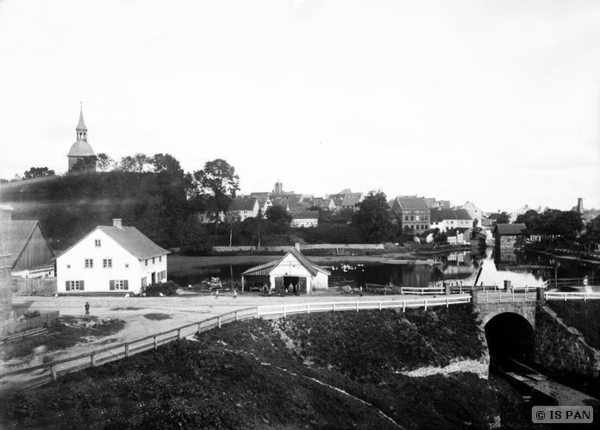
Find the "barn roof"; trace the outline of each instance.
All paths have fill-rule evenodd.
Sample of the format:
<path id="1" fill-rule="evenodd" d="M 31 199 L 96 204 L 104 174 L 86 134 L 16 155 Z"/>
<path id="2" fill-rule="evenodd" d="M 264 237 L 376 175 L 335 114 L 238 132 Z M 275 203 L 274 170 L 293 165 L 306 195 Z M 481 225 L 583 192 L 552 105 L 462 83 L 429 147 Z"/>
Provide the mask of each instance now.
<path id="1" fill-rule="evenodd" d="M 500 236 L 507 235 L 525 235 L 526 226 L 523 222 L 518 224 L 496 224 L 494 230 L 494 234 L 499 234 Z"/>
<path id="2" fill-rule="evenodd" d="M 39 224 L 37 220 L 12 220 L 12 221 L 0 224 L 0 236 L 2 239 L 2 251 L 6 254 L 10 254 L 10 262 L 12 267 L 25 248 L 30 238 Z"/>

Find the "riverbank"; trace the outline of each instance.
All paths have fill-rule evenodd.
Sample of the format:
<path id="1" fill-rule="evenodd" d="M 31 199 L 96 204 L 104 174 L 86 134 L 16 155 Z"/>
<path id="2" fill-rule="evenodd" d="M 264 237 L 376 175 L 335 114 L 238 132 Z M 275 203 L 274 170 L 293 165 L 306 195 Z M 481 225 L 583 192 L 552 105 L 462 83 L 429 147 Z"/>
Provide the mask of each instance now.
<path id="1" fill-rule="evenodd" d="M 541 254 L 550 256 L 554 258 L 562 259 L 566 260 L 577 261 L 591 264 L 600 265 L 600 260 L 585 258 L 578 256 L 568 255 L 562 254 L 558 251 L 553 252 L 548 250 L 537 249 L 533 248 L 527 248 L 526 251 L 533 252 Z"/>

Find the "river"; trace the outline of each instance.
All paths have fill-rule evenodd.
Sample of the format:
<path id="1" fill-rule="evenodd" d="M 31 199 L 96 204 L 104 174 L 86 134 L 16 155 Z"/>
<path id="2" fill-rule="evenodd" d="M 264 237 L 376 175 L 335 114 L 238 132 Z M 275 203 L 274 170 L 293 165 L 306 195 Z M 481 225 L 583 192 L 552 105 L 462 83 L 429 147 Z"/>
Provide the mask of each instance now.
<path id="1" fill-rule="evenodd" d="M 600 282 L 600 264 L 588 263 L 575 260 L 559 259 L 543 254 L 531 252 L 516 253 L 509 259 L 510 263 L 500 262 L 491 247 L 482 252 L 477 253 L 470 251 L 450 252 L 432 257 L 436 264 L 411 264 L 361 263 L 340 261 L 321 263 L 321 266 L 331 271 L 329 282 L 330 286 L 348 285 L 357 287 L 366 283 L 387 284 L 398 286 L 425 287 L 434 282 L 462 283 L 467 286 L 474 282 L 480 267 L 483 269 L 478 282 L 502 287 L 508 279 L 512 285 L 536 287 L 555 276 L 563 278 L 588 276 Z M 196 257 L 176 257 L 184 260 L 184 265 L 178 260 L 177 269 L 169 271 L 169 278 L 181 285 L 195 284 L 217 276 L 224 282 L 233 280 L 241 283 L 241 273 L 261 263 L 221 264 L 212 265 L 208 263 L 198 266 Z M 600 292 L 600 287 L 592 286 L 588 290 Z M 279 256 L 273 256 L 272 260 L 276 260 Z"/>

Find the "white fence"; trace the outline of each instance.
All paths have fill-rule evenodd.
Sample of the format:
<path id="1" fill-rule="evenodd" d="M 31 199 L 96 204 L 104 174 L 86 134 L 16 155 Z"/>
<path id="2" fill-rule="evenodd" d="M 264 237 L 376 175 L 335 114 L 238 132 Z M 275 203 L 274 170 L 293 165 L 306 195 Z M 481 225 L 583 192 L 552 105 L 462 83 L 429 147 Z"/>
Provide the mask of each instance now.
<path id="1" fill-rule="evenodd" d="M 308 314 L 318 312 L 330 312 L 393 309 L 422 308 L 427 309 L 434 306 L 445 306 L 470 303 L 471 299 L 470 295 L 456 295 L 439 298 L 433 298 L 402 300 L 397 300 L 322 302 L 265 306 L 240 309 L 184 326 L 129 342 L 112 345 L 80 355 L 31 367 L 0 373 L 0 391 L 6 388 L 30 389 L 57 379 L 59 374 L 66 374 L 120 359 L 145 351 L 158 348 L 158 346 L 199 333 L 218 328 L 227 323 L 257 318 L 273 319 L 296 314 Z"/>
<path id="2" fill-rule="evenodd" d="M 570 300 L 585 300 L 583 301 L 592 300 L 596 300 L 600 299 L 600 293 L 573 292 L 545 292 L 544 296 L 546 300 L 561 300 L 565 301 Z"/>

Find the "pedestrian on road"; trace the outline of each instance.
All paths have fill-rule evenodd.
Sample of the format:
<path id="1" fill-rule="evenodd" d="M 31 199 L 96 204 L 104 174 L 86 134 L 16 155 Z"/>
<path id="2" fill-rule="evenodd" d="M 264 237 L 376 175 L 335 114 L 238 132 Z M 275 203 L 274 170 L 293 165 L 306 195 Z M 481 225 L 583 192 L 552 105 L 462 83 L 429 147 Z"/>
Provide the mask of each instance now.
<path id="1" fill-rule="evenodd" d="M 89 309 L 90 307 L 89 302 L 86 302 L 85 305 L 85 311 L 86 315 L 89 315 Z"/>
<path id="2" fill-rule="evenodd" d="M 237 297 L 237 288 L 234 288 L 234 292 L 233 290 L 234 295 L 234 299 L 238 298 Z"/>
<path id="3" fill-rule="evenodd" d="M 218 299 L 219 292 L 218 287 L 215 292 L 215 299 Z"/>

